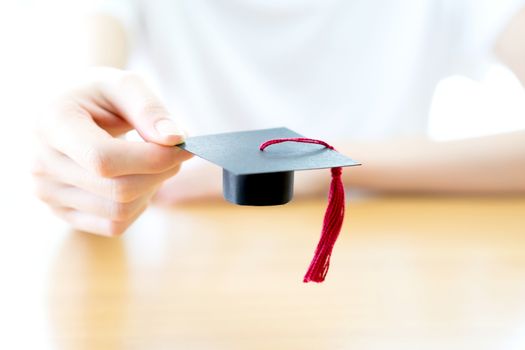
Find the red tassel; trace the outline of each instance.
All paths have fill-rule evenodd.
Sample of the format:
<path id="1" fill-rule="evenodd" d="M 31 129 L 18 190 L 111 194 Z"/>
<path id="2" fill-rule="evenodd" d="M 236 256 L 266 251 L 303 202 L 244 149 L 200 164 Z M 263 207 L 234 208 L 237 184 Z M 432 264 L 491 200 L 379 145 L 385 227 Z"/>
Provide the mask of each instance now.
<path id="1" fill-rule="evenodd" d="M 331 169 L 332 177 L 328 199 L 328 205 L 325 214 L 323 224 L 322 233 L 313 258 L 304 277 L 303 282 L 323 282 L 325 278 L 329 268 L 332 251 L 339 234 L 342 227 L 345 211 L 345 193 L 342 178 L 342 167 L 335 167 Z M 322 145 L 330 149 L 335 150 L 332 146 L 323 141 L 306 138 L 282 138 L 267 141 L 260 145 L 261 152 L 267 147 L 274 144 L 285 142 L 296 142 L 318 144 Z"/>

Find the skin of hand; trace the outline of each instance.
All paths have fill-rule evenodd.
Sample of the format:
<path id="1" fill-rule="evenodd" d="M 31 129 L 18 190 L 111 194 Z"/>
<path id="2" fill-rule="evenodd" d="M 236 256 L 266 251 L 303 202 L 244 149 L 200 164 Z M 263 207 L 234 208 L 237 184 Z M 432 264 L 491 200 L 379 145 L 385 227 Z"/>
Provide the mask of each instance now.
<path id="1" fill-rule="evenodd" d="M 173 120 L 160 100 L 137 74 L 112 68 L 91 68 L 87 75 L 88 79 L 59 97 L 39 121 L 37 127 L 38 153 L 35 158 L 33 169 L 36 193 L 57 215 L 66 221 L 75 229 L 106 236 L 116 236 L 122 234 L 133 221 L 145 210 L 149 201 L 162 182 L 176 174 L 179 170 L 182 162 L 191 158 L 191 154 L 173 146 L 184 141 L 185 133 Z M 118 137 L 131 129 L 136 130 L 145 142 L 126 140 Z"/>

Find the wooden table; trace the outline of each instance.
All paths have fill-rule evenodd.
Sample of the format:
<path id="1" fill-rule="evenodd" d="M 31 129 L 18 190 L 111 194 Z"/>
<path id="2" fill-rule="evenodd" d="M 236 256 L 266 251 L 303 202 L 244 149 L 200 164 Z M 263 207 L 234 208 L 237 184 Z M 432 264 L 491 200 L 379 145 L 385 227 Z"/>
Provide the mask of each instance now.
<path id="1" fill-rule="evenodd" d="M 26 270 L 27 285 L 40 285 L 11 298 L 15 306 L 21 298 L 30 313 L 19 324 L 12 318 L 10 335 L 22 334 L 18 341 L 38 343 L 34 348 L 67 349 L 459 349 L 525 349 L 525 198 L 459 198 L 389 197 L 351 201 L 348 207 L 345 225 L 334 252 L 331 269 L 324 284 L 302 284 L 302 278 L 317 241 L 325 205 L 324 201 L 296 201 L 286 206 L 257 208 L 235 206 L 224 203 L 193 204 L 171 209 L 151 208 L 121 239 L 110 239 L 68 231 L 56 222 L 38 229 L 31 252 L 44 251 Z"/>

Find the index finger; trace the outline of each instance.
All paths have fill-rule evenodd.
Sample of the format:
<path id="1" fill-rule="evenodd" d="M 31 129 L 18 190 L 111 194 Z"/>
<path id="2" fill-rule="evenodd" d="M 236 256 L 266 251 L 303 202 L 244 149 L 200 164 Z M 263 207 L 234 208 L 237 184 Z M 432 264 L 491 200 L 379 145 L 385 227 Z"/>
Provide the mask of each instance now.
<path id="1" fill-rule="evenodd" d="M 45 141 L 53 148 L 69 157 L 86 169 L 104 177 L 112 177 L 131 174 L 150 174 L 163 172 L 184 161 L 191 158 L 191 154 L 177 147 L 160 145 L 152 143 L 127 141 L 113 137 L 95 123 L 88 112 L 77 104 L 69 102 L 58 106 L 53 111 L 54 115 L 48 119 L 47 124 L 42 127 Z"/>

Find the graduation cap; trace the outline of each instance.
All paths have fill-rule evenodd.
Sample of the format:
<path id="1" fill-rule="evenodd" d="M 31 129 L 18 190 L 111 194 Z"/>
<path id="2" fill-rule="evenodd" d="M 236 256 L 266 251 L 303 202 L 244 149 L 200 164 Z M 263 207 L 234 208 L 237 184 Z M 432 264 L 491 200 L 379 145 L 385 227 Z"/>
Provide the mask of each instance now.
<path id="1" fill-rule="evenodd" d="M 359 165 L 355 161 L 337 152 L 322 145 L 297 143 L 283 143 L 260 151 L 260 145 L 269 140 L 288 138 L 302 138 L 304 137 L 286 128 L 267 129 L 189 137 L 180 147 L 223 168 L 223 194 L 226 200 L 239 205 L 247 205 L 260 206 L 285 204 L 291 200 L 293 195 L 294 171 Z"/>
<path id="2" fill-rule="evenodd" d="M 341 178 L 341 167 L 360 165 L 353 160 L 339 153 L 331 146 L 323 141 L 306 138 L 287 128 L 266 129 L 189 137 L 179 147 L 223 168 L 223 194 L 226 200 L 236 204 L 257 206 L 280 205 L 289 202 L 293 196 L 294 171 L 327 168 L 332 168 L 332 180 L 330 188 L 329 203 L 325 216 L 322 236 L 311 264 L 304 281 L 322 282 L 328 269 L 331 251 L 341 228 L 344 215 L 344 190 Z"/>

